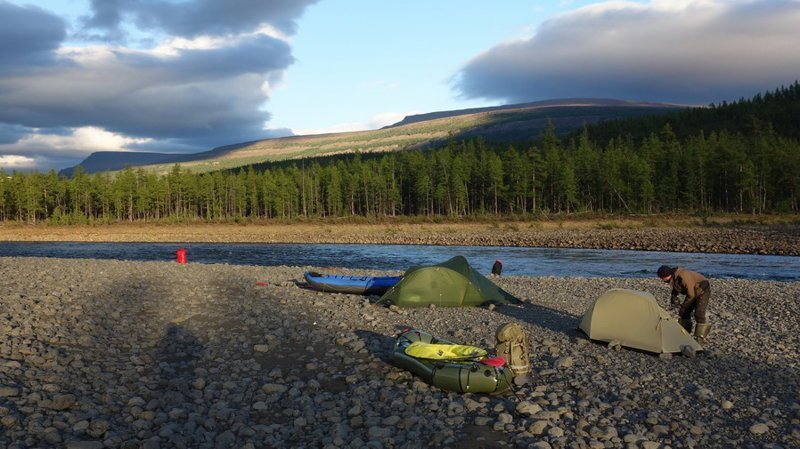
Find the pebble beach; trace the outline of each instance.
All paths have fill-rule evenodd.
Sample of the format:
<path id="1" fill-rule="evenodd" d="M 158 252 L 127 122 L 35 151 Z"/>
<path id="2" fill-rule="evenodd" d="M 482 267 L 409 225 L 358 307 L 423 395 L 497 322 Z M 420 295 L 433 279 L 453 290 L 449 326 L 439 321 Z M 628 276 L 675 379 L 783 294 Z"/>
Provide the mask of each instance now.
<path id="1" fill-rule="evenodd" d="M 302 288 L 303 272 L 327 267 L 271 267 L 0 257 L 0 448 L 365 448 L 791 448 L 800 446 L 800 302 L 800 284 L 712 278 L 711 331 L 706 352 L 666 357 L 593 342 L 577 329 L 581 315 L 602 292 L 616 287 L 650 291 L 666 309 L 670 289 L 657 279 L 521 277 L 491 277 L 494 282 L 523 301 L 517 306 L 403 309 L 374 304 L 364 296 L 322 293 Z M 391 364 L 392 344 L 401 327 L 415 327 L 456 342 L 494 348 L 496 328 L 509 321 L 522 324 L 531 343 L 533 381 L 500 395 L 448 393 Z M 338 269 L 339 274 L 399 274 Z"/>

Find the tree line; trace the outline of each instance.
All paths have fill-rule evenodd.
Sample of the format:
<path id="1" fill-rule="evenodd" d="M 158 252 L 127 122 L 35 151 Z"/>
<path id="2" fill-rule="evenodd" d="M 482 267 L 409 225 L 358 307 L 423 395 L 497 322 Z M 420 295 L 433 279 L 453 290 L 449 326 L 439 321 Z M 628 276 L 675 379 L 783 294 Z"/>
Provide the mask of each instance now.
<path id="1" fill-rule="evenodd" d="M 261 170 L 254 168 L 197 174 L 176 165 L 168 175 L 158 175 L 143 169 L 128 168 L 116 173 L 87 174 L 78 169 L 70 179 L 54 173 L 0 173 L 0 219 L 27 222 L 77 223 L 135 221 L 221 221 L 280 218 L 421 215 L 459 217 L 490 214 L 495 216 L 577 212 L 650 213 L 685 211 L 767 213 L 800 211 L 800 141 L 780 137 L 768 129 L 751 137 L 725 132 L 695 135 L 681 142 L 668 124 L 661 131 L 636 142 L 631 137 L 615 138 L 600 147 L 585 128 L 578 136 L 560 140 L 550 126 L 538 142 L 519 149 L 513 145 L 497 146 L 480 139 L 453 141 L 435 150 L 341 156 L 290 162 Z"/>
<path id="2" fill-rule="evenodd" d="M 131 221 L 231 221 L 274 218 L 429 216 L 461 217 L 482 215 L 509 216 L 582 212 L 642 214 L 672 212 L 800 213 L 800 92 L 800 83 L 730 104 L 693 109 L 673 114 L 606 122 L 558 138 L 551 124 L 535 143 L 497 144 L 480 138 L 449 142 L 436 149 L 343 155 L 259 164 L 241 169 L 198 174 L 175 165 L 166 176 L 130 167 L 115 173 L 86 174 L 79 166 L 70 179 L 51 171 L 47 173 L 0 172 L 0 220 L 31 223 L 48 222 L 60 224 Z"/>

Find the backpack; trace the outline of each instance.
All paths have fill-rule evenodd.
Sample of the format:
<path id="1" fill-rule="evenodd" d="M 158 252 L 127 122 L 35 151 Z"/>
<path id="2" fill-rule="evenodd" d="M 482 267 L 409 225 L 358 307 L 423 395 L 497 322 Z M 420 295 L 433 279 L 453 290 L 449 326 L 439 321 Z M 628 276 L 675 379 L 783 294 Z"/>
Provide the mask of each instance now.
<path id="1" fill-rule="evenodd" d="M 516 323 L 506 323 L 498 328 L 496 332 L 496 355 L 503 357 L 506 361 L 507 365 L 515 377 L 515 383 L 523 383 L 527 381 L 531 373 L 529 341 L 522 327 Z"/>

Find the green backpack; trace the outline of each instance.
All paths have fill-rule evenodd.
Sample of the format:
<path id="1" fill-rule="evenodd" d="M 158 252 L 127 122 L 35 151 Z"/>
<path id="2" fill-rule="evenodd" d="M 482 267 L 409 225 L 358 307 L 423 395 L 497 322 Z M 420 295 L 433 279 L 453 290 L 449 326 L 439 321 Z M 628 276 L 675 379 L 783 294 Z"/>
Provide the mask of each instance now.
<path id="1" fill-rule="evenodd" d="M 503 357 L 514 376 L 514 382 L 521 385 L 530 379 L 531 371 L 530 358 L 529 341 L 522 327 L 516 323 L 508 323 L 500 326 L 497 330 L 496 335 L 497 342 L 495 347 L 497 356 Z"/>

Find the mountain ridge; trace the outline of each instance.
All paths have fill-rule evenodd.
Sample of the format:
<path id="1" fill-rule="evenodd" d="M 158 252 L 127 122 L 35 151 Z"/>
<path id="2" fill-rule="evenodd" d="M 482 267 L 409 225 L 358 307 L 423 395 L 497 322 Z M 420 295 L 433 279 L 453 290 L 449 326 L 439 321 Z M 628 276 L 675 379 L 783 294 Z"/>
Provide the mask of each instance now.
<path id="1" fill-rule="evenodd" d="M 567 98 L 516 104 L 435 112 L 411 115 L 394 124 L 375 130 L 278 137 L 221 146 L 204 152 L 192 153 L 124 152 L 106 151 L 92 153 L 79 164 L 86 173 L 121 170 L 127 166 L 140 167 L 163 173 L 176 163 L 193 171 L 208 171 L 233 168 L 279 160 L 356 152 L 376 152 L 431 147 L 452 138 L 472 138 L 480 136 L 492 141 L 519 142 L 536 140 L 548 122 L 552 122 L 559 133 L 566 133 L 583 125 L 627 117 L 668 113 L 688 107 L 683 105 L 611 99 Z M 63 170 L 59 173 L 70 177 L 78 165 Z"/>

